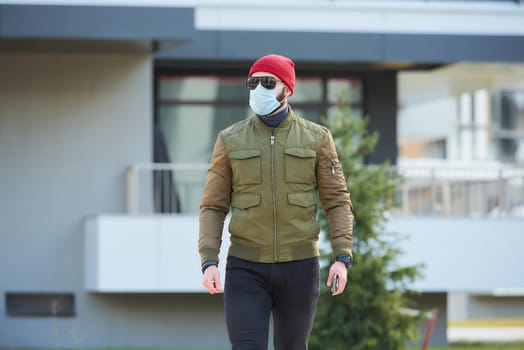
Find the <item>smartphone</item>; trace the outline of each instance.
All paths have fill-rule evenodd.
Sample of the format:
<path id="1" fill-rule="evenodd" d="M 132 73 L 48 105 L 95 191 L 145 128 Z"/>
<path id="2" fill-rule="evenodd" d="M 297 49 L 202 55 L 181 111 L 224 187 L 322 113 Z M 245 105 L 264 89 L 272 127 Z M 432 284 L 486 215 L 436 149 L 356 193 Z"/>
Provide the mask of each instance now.
<path id="1" fill-rule="evenodd" d="M 331 288 L 332 295 L 334 295 L 336 292 L 338 288 L 339 281 L 338 279 L 338 275 L 335 274 L 333 277 Z"/>

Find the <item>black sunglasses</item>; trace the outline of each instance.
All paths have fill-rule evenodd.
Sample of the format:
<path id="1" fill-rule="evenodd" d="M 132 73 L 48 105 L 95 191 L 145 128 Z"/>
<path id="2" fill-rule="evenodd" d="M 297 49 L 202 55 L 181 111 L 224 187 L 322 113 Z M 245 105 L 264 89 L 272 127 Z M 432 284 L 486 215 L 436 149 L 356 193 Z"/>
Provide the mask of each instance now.
<path id="1" fill-rule="evenodd" d="M 260 83 L 264 88 L 269 89 L 274 89 L 276 86 L 277 82 L 281 82 L 282 81 L 275 78 L 276 77 L 268 76 L 253 76 L 246 79 L 246 85 L 250 90 L 254 90 L 258 85 Z"/>

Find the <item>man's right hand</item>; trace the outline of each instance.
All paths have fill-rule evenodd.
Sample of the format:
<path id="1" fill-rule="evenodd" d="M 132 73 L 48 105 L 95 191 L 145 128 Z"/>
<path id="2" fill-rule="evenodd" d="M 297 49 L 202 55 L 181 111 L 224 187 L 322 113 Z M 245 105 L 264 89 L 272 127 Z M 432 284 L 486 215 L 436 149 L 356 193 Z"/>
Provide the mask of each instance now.
<path id="1" fill-rule="evenodd" d="M 215 294 L 224 292 L 223 291 L 221 286 L 220 277 L 220 273 L 216 265 L 211 265 L 205 269 L 203 279 L 203 286 L 207 289 L 210 294 Z"/>

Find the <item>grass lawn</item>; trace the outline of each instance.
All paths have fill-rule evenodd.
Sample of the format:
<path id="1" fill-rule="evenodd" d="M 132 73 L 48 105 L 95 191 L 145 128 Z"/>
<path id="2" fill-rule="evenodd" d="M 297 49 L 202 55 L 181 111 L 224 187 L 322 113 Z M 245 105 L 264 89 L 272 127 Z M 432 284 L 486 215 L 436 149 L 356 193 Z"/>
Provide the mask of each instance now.
<path id="1" fill-rule="evenodd" d="M 430 347 L 426 350 L 524 350 L 524 344 L 519 344 L 515 345 L 499 345 L 485 346 L 481 345 L 461 346 L 437 347 Z M 204 349 L 205 348 L 199 349 L 191 348 L 178 348 L 172 350 L 229 350 L 229 348 L 216 348 L 212 349 L 208 348 Z M 410 348 L 410 350 L 418 350 L 421 348 L 419 347 L 415 348 Z"/>
<path id="2" fill-rule="evenodd" d="M 461 346 L 439 347 L 431 347 L 427 349 L 430 350 L 483 350 L 522 350 L 524 349 L 524 345 L 513 345 L 515 346 L 510 345 L 506 346 L 507 345 L 501 345 L 499 346 Z M 411 350 L 416 350 L 421 348 L 414 348 Z"/>
<path id="3" fill-rule="evenodd" d="M 430 347 L 426 350 L 524 350 L 524 344 L 517 344 L 513 345 L 493 345 L 489 346 L 479 345 L 458 346 L 440 347 Z M 180 350 L 230 350 L 227 348 L 222 349 L 177 349 Z M 415 348 L 410 348 L 410 350 L 418 350 L 421 348 L 419 347 Z"/>
<path id="4" fill-rule="evenodd" d="M 524 350 L 524 344 L 522 345 L 517 345 L 511 346 L 513 345 L 487 346 L 461 346 L 439 347 L 430 347 L 426 350 Z M 229 350 L 229 348 L 216 348 L 212 349 L 208 348 L 204 349 L 204 348 L 200 349 L 190 348 L 176 348 L 175 350 Z M 415 348 L 410 348 L 410 350 L 418 350 L 421 348 L 419 347 Z"/>

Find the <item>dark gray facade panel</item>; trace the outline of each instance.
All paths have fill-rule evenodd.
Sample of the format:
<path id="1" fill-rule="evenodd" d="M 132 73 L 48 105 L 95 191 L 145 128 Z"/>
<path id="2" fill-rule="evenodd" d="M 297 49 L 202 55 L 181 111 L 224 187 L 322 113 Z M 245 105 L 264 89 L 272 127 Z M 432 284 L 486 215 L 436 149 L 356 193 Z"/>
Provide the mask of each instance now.
<path id="1" fill-rule="evenodd" d="M 364 114 L 369 117 L 369 123 L 368 127 L 371 132 L 378 132 L 379 136 L 378 143 L 374 151 L 368 156 L 367 161 L 372 164 L 379 164 L 388 161 L 395 165 L 398 157 L 397 134 L 397 72 L 374 72 L 367 74 L 364 85 Z"/>
<path id="2" fill-rule="evenodd" d="M 359 62 L 374 61 L 381 56 L 381 34 L 356 34 L 297 32 L 219 31 L 197 31 L 191 41 L 171 51 L 159 53 L 154 57 L 158 59 L 193 59 L 216 60 L 252 60 L 269 53 L 276 53 L 292 57 L 296 60 L 311 61 Z"/>
<path id="3" fill-rule="evenodd" d="M 155 54 L 155 57 L 161 59 L 165 58 L 170 59 L 174 58 L 179 59 L 191 59 L 214 60 L 218 58 L 219 44 L 219 38 L 218 40 L 219 33 L 214 31 L 196 31 L 189 41 L 187 43 L 183 44 L 172 50 L 163 50 Z"/>
<path id="4" fill-rule="evenodd" d="M 400 35 L 386 34 L 384 41 L 384 61 L 391 61 L 434 62 L 454 62 L 459 61 L 482 62 L 524 62 L 524 37 L 520 36 L 500 36 L 452 35 Z"/>
<path id="5" fill-rule="evenodd" d="M 435 35 L 354 33 L 273 32 L 235 31 L 197 31 L 190 41 L 174 50 L 161 53 L 154 57 L 158 59 L 172 59 L 231 60 L 252 60 L 268 53 L 279 53 L 304 62 L 326 62 L 341 63 L 397 61 L 434 64 L 461 61 L 484 62 L 524 62 L 524 37 L 514 36 Z"/>
<path id="6" fill-rule="evenodd" d="M 298 60 L 307 61 L 334 61 L 338 62 L 351 61 L 367 61 L 375 59 L 381 55 L 380 34 L 369 34 L 365 36 L 354 34 L 299 32 L 279 32 L 275 33 L 259 32 L 221 32 L 220 37 L 219 58 L 254 59 L 272 52 L 283 54 Z"/>
<path id="7" fill-rule="evenodd" d="M 0 5 L 0 38 L 55 39 L 124 39 L 128 40 L 145 39 L 187 39 L 194 33 L 194 10 L 190 8 L 128 7 L 80 6 L 11 5 Z"/>

